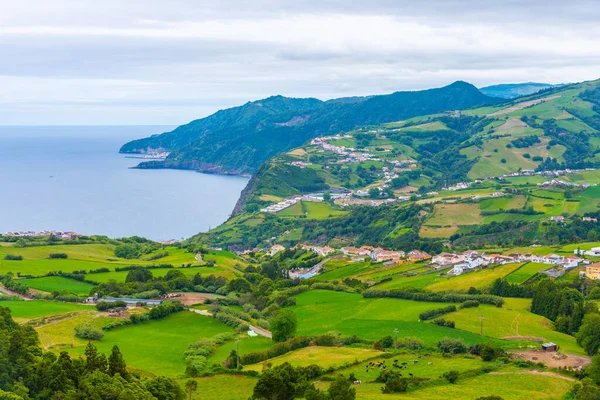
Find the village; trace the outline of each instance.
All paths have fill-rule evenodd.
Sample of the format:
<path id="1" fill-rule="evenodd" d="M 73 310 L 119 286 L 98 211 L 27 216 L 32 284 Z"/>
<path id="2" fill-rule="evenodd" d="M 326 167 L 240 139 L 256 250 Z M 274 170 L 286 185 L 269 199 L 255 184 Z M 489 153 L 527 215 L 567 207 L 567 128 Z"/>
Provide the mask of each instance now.
<path id="1" fill-rule="evenodd" d="M 315 246 L 299 244 L 290 249 L 294 250 L 300 248 L 304 250 L 311 251 L 321 257 L 340 256 L 347 256 L 356 262 L 369 258 L 375 263 L 381 263 L 385 267 L 406 263 L 412 263 L 429 260 L 428 266 L 433 271 L 447 270 L 444 275 L 451 276 L 456 276 L 493 265 L 499 265 L 530 262 L 548 265 L 548 268 L 541 268 L 538 272 L 554 279 L 565 274 L 569 270 L 586 264 L 586 270 L 580 273 L 593 280 L 600 279 L 600 263 L 593 263 L 583 256 L 600 257 L 600 247 L 596 247 L 589 250 L 575 250 L 573 256 L 566 256 L 554 254 L 541 255 L 531 254 L 511 253 L 507 255 L 481 253 L 474 250 L 451 253 L 444 252 L 433 256 L 423 251 L 415 250 L 408 252 L 393 250 L 387 250 L 380 247 L 365 246 L 359 247 L 348 246 L 337 249 L 329 246 Z M 308 272 L 304 270 L 292 271 L 290 276 L 294 278 L 308 278 L 317 275 L 323 262 L 319 262 L 316 266 L 312 267 Z M 263 251 L 272 256 L 287 249 L 282 244 L 276 244 L 267 249 L 255 249 L 251 251 Z M 248 250 L 241 254 L 252 252 Z"/>
<path id="2" fill-rule="evenodd" d="M 30 231 L 4 232 L 3 236 L 8 237 L 48 237 L 53 236 L 61 240 L 71 240 L 76 239 L 82 236 L 81 234 L 75 232 L 69 231 L 49 230 L 39 231 L 40 232 Z"/>

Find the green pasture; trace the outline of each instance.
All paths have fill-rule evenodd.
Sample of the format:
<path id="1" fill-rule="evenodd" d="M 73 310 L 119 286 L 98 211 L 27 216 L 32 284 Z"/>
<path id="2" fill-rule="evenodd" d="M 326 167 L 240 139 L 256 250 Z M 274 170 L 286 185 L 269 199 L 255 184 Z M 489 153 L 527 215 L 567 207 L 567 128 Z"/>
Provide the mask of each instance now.
<path id="1" fill-rule="evenodd" d="M 42 276 L 53 271 L 72 272 L 76 270 L 94 270 L 100 268 L 108 268 L 112 270 L 116 267 L 120 267 L 128 265 L 139 265 L 172 264 L 176 266 L 189 263 L 196 264 L 194 255 L 181 248 L 169 246 L 152 253 L 143 256 L 139 259 L 127 260 L 114 257 L 114 246 L 107 244 L 61 244 L 53 246 L 36 246 L 20 248 L 0 246 L 0 275 L 9 272 L 16 274 L 35 276 Z M 22 255 L 24 259 L 20 261 L 14 261 L 2 260 L 6 254 Z M 50 253 L 67 253 L 68 259 L 49 259 Z M 153 260 L 148 259 L 157 253 L 168 252 L 168 256 Z"/>
<path id="2" fill-rule="evenodd" d="M 33 289 L 51 293 L 57 291 L 67 291 L 70 293 L 80 296 L 88 296 L 93 287 L 91 284 L 60 276 L 49 276 L 47 277 L 24 279 L 23 282 Z"/>
<path id="3" fill-rule="evenodd" d="M 434 291 L 465 291 L 472 287 L 481 289 L 490 286 L 496 279 L 505 277 L 519 268 L 521 264 L 506 264 L 501 266 L 485 268 L 486 269 L 477 269 L 471 272 L 464 273 L 458 276 L 450 277 L 440 277 L 437 282 L 426 286 L 426 289 Z"/>
<path id="4" fill-rule="evenodd" d="M 257 364 L 250 365 L 243 368 L 249 370 L 262 371 L 263 366 L 267 361 L 274 366 L 289 362 L 292 366 L 303 367 L 315 364 L 320 366 L 325 369 L 331 367 L 340 367 L 346 364 L 349 364 L 358 360 L 360 361 L 378 356 L 383 353 L 376 350 L 370 349 L 343 347 L 329 347 L 312 346 L 299 349 Z"/>
<path id="5" fill-rule="evenodd" d="M 115 344 L 119 347 L 127 364 L 138 369 L 162 375 L 173 376 L 183 375 L 186 366 L 184 352 L 190 344 L 202 338 L 209 338 L 217 334 L 225 332 L 231 332 L 231 328 L 210 317 L 206 317 L 195 313 L 183 311 L 157 321 L 151 321 L 136 325 L 119 328 L 106 332 L 103 338 L 95 344 L 99 351 L 108 355 Z M 84 347 L 78 347 L 71 350 L 75 353 L 83 354 Z"/>
<path id="6" fill-rule="evenodd" d="M 155 277 L 163 277 L 170 271 L 181 271 L 186 277 L 191 277 L 197 274 L 221 276 L 231 279 L 235 278 L 235 274 L 230 269 L 219 266 L 213 267 L 203 267 L 181 268 L 154 268 L 149 270 L 153 275 Z M 112 280 L 119 282 L 125 282 L 127 275 L 130 271 L 112 271 L 101 273 L 87 274 L 85 279 L 95 282 L 102 283 L 106 283 Z"/>
<path id="7" fill-rule="evenodd" d="M 522 209 L 525 204 L 525 196 L 521 195 L 515 196 L 505 196 L 494 198 L 485 199 L 480 201 L 479 205 L 481 210 L 488 211 L 494 211 L 502 209 L 504 210 L 515 209 Z"/>
<path id="8" fill-rule="evenodd" d="M 230 355 L 231 351 L 239 349 L 240 356 L 249 353 L 266 351 L 273 346 L 274 342 L 270 339 L 261 336 L 251 337 L 244 333 L 238 337 L 240 340 L 239 345 L 234 341 L 227 342 L 217 347 L 215 351 L 207 360 L 207 364 L 211 365 L 216 363 L 219 364 L 226 360 L 229 355 Z"/>
<path id="9" fill-rule="evenodd" d="M 92 306 L 74 303 L 34 300 L 29 301 L 0 301 L 0 306 L 11 308 L 12 317 L 20 321 L 33 319 L 63 313 L 75 311 L 94 310 Z"/>
<path id="10" fill-rule="evenodd" d="M 365 383 L 355 386 L 357 390 L 356 398 L 362 400 L 383 400 L 391 398 L 398 398 L 410 400 L 433 400 L 464 399 L 469 400 L 492 395 L 499 396 L 505 400 L 560 400 L 571 389 L 572 382 L 565 379 L 539 374 L 533 374 L 525 371 L 523 372 L 508 372 L 502 375 L 493 373 L 480 375 L 471 378 L 459 379 L 456 384 L 441 383 L 440 385 L 427 385 L 422 388 L 409 391 L 397 397 L 393 397 L 381 393 L 381 384 L 373 383 Z M 329 384 L 322 383 L 318 386 L 325 389 Z"/>
<path id="11" fill-rule="evenodd" d="M 418 358 L 417 354 L 396 354 L 391 358 L 384 358 L 373 360 L 375 362 L 385 360 L 388 368 L 391 368 L 394 359 L 400 363 L 407 362 L 407 368 L 400 371 L 402 374 L 412 373 L 416 376 L 422 378 L 436 379 L 444 373 L 453 370 L 464 372 L 484 367 L 488 363 L 482 362 L 480 358 L 472 357 L 467 358 L 463 356 L 443 357 L 437 354 Z M 374 380 L 380 372 L 378 368 L 366 370 L 366 362 L 355 366 L 348 367 L 328 375 L 333 377 L 340 373 L 348 377 L 351 373 L 355 374 L 356 378 L 364 382 L 368 382 Z M 413 360 L 419 360 L 417 364 L 413 364 Z"/>
<path id="12" fill-rule="evenodd" d="M 531 299 L 516 299 L 506 298 L 503 308 L 487 305 L 481 305 L 476 308 L 459 309 L 456 313 L 445 314 L 444 318 L 455 321 L 457 327 L 455 328 L 479 334 L 481 325 L 480 317 L 483 316 L 483 336 L 495 338 L 501 338 L 512 337 L 516 339 L 520 337 L 535 337 L 558 344 L 564 352 L 580 355 L 585 355 L 584 351 L 576 342 L 574 337 L 552 330 L 552 322 L 544 317 L 531 313 L 528 309 L 531 303 Z"/>
<path id="13" fill-rule="evenodd" d="M 200 378 L 196 378 L 198 385 L 198 389 L 193 395 L 192 400 L 245 400 L 251 397 L 258 378 L 247 377 L 242 375 L 215 375 Z M 180 382 L 183 387 L 187 379 Z"/>
<path id="14" fill-rule="evenodd" d="M 529 262 L 524 264 L 520 267 L 505 277 L 508 282 L 517 284 L 521 284 L 525 282 L 540 271 L 545 270 L 552 266 L 546 264 L 540 263 Z"/>
<path id="15" fill-rule="evenodd" d="M 433 346 L 443 337 L 459 337 L 471 344 L 481 342 L 485 339 L 469 332 L 438 326 L 424 322 L 419 322 L 419 314 L 424 311 L 447 306 L 447 303 L 432 303 L 395 299 L 366 299 L 357 294 L 317 290 L 313 290 L 296 295 L 297 305 L 292 309 L 297 313 L 298 323 L 298 335 L 317 335 L 335 331 L 348 335 L 355 335 L 365 339 L 376 340 L 388 335 L 393 335 L 394 328 L 399 330 L 398 337 L 417 337 L 421 339 L 429 346 Z"/>

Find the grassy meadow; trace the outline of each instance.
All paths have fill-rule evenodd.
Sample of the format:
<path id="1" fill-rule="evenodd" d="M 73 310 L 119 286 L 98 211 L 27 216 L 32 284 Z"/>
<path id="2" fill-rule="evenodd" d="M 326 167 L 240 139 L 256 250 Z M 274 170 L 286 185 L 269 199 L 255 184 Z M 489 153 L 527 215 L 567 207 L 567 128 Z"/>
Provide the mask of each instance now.
<path id="1" fill-rule="evenodd" d="M 217 334 L 232 331 L 230 327 L 224 325 L 212 318 L 189 312 L 181 312 L 157 321 L 151 321 L 137 325 L 123 327 L 106 332 L 103 338 L 95 344 L 100 352 L 109 354 L 114 345 L 118 345 L 128 365 L 141 370 L 168 376 L 178 376 L 183 374 L 186 366 L 184 352 L 190 344 L 202 338 L 209 338 Z M 72 352 L 83 355 L 84 347 L 72 348 Z"/>

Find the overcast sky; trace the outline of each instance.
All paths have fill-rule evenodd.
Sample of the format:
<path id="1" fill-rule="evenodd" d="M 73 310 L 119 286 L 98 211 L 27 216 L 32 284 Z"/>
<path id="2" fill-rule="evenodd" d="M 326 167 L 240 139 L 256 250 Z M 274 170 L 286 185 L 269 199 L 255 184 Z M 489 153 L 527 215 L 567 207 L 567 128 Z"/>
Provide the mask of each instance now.
<path id="1" fill-rule="evenodd" d="M 221 109 L 276 94 L 323 99 L 439 87 L 460 79 L 482 86 L 491 84 L 532 81 L 556 83 L 600 79 L 600 3 L 596 1 L 487 1 L 319 0 L 229 0 L 0 0 L 0 124 L 181 124 Z"/>

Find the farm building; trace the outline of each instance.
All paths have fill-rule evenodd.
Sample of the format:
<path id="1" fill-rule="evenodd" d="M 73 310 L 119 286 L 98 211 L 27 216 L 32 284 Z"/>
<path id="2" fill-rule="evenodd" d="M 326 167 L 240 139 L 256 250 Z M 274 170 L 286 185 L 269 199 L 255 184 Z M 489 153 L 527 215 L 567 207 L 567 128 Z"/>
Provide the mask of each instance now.
<path id="1" fill-rule="evenodd" d="M 118 298 L 109 297 L 99 300 L 102 301 L 110 303 L 118 301 L 123 301 L 129 305 L 135 305 L 139 303 L 143 303 L 152 306 L 156 306 L 162 304 L 162 300 L 143 299 L 129 298 Z"/>
<path id="2" fill-rule="evenodd" d="M 558 347 L 555 343 L 551 342 L 546 343 L 542 344 L 542 349 L 545 351 L 549 352 L 553 352 L 557 351 Z"/>

